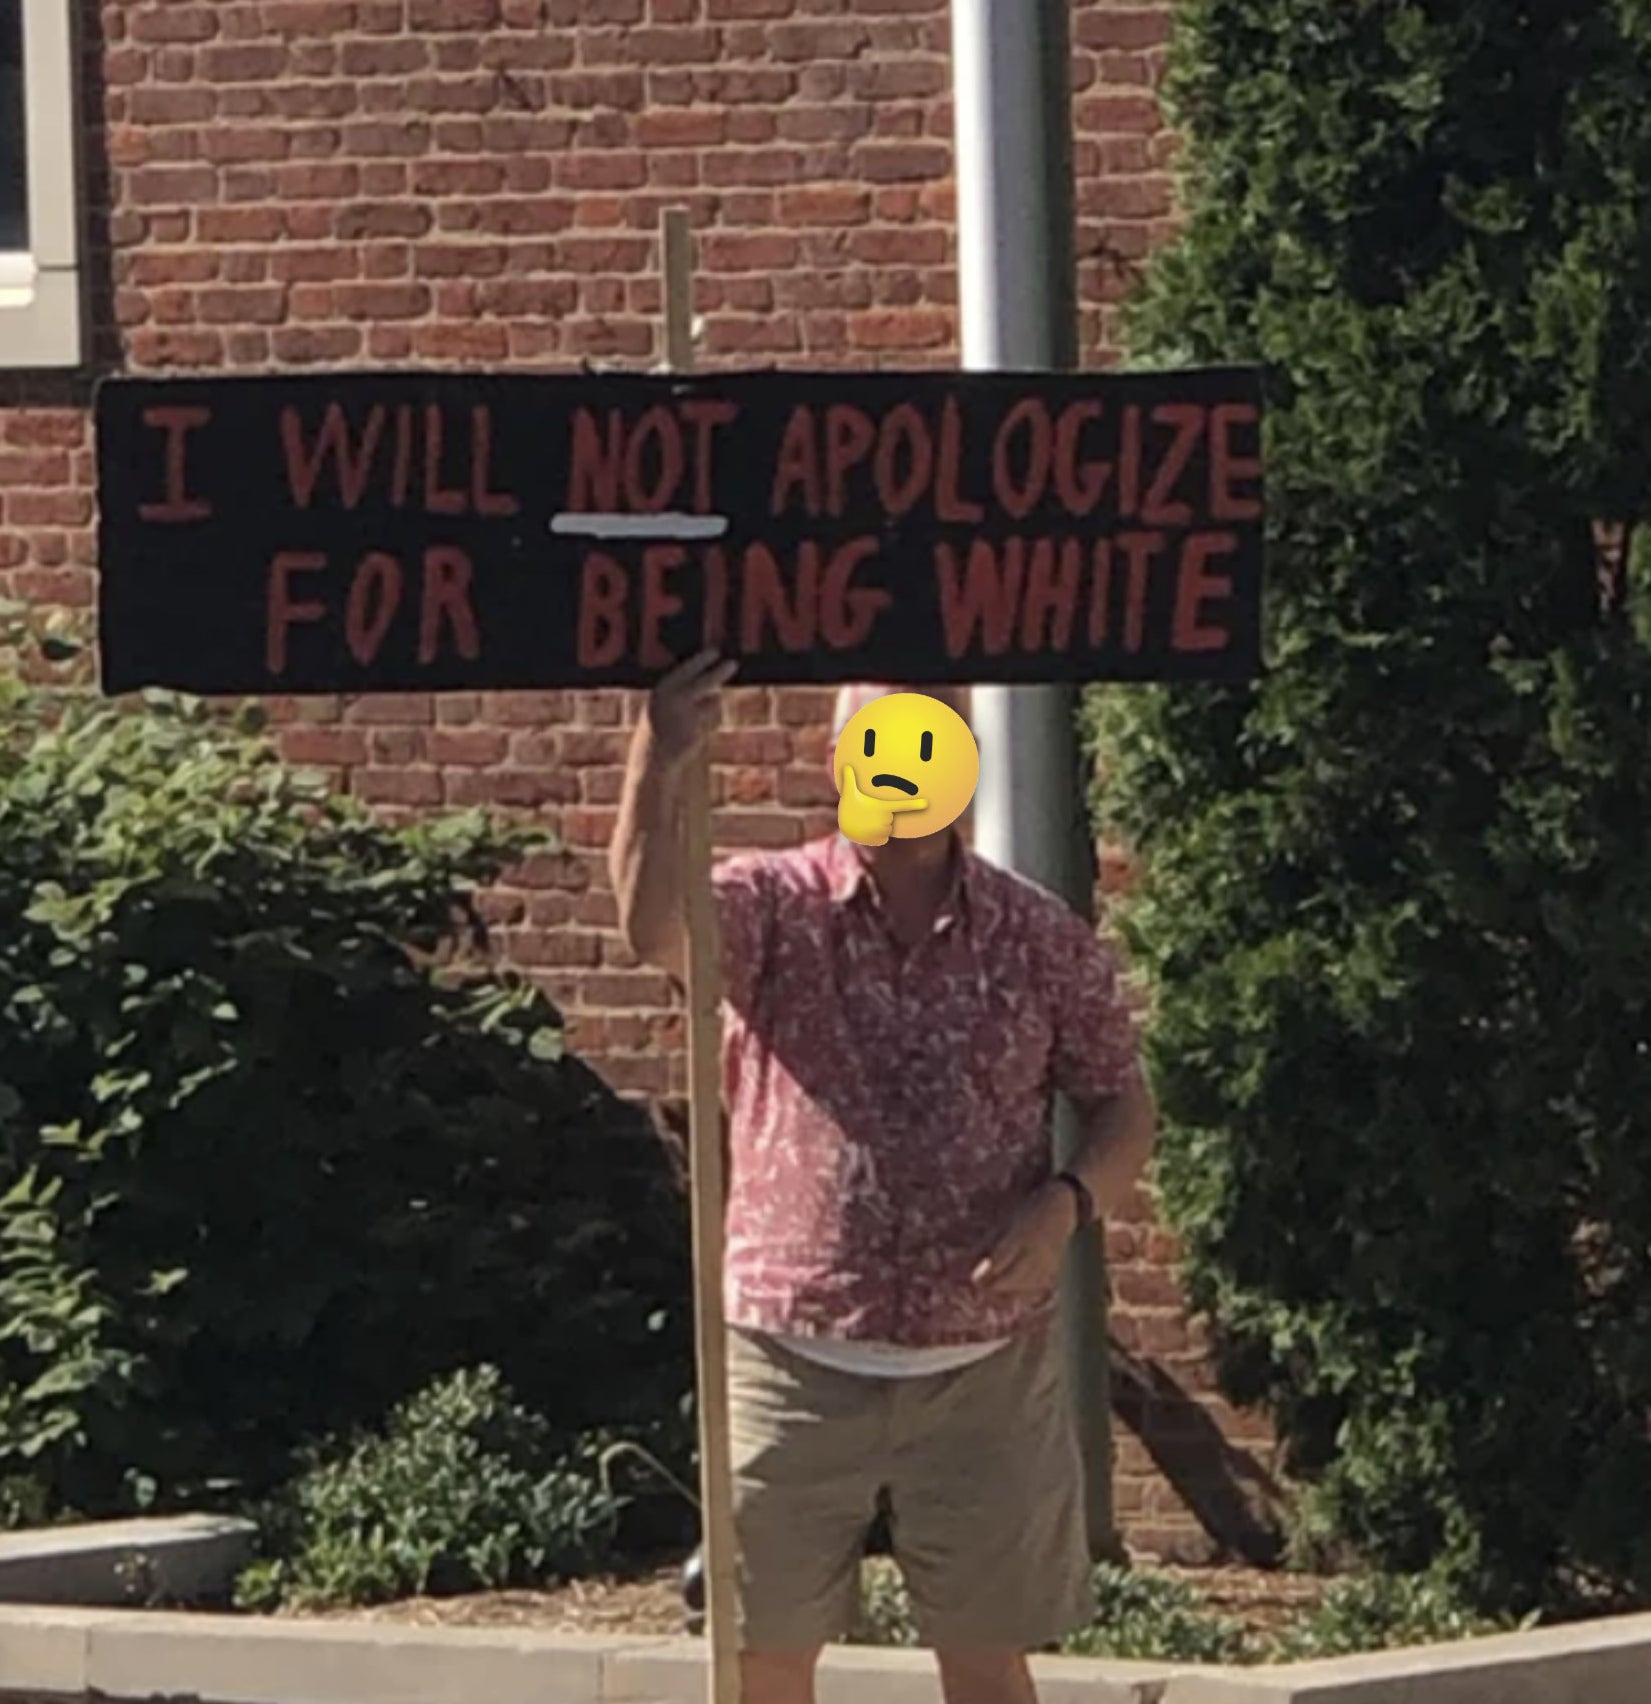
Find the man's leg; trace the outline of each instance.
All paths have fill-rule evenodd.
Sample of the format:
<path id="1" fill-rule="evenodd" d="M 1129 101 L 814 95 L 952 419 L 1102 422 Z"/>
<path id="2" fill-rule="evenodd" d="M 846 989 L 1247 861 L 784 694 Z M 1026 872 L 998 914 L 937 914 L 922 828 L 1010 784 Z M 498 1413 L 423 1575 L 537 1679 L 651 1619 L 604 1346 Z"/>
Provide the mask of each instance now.
<path id="1" fill-rule="evenodd" d="M 821 1646 L 803 1650 L 746 1650 L 741 1653 L 742 1704 L 814 1704 L 816 1672 Z"/>
<path id="2" fill-rule="evenodd" d="M 1029 1704 L 1036 1697 L 1024 1654 L 1058 1643 L 1092 1614 L 1081 1463 L 1055 1335 L 1046 1330 L 1012 1344 L 976 1365 L 935 1379 L 904 1381 L 896 1396 L 892 1493 L 894 1555 L 908 1585 L 920 1637 L 938 1656 L 948 1704 Z"/>
<path id="3" fill-rule="evenodd" d="M 949 1647 L 936 1650 L 945 1704 L 1036 1704 L 1036 1694 L 1026 1657 L 1021 1650 L 983 1647 Z"/>
<path id="4" fill-rule="evenodd" d="M 858 1604 L 860 1562 L 879 1484 L 884 1480 L 887 1396 L 883 1383 L 816 1366 L 763 1339 L 735 1331 L 730 1334 L 729 1389 L 744 1704 L 813 1704 L 815 1670 L 822 1646 L 848 1635 Z"/>

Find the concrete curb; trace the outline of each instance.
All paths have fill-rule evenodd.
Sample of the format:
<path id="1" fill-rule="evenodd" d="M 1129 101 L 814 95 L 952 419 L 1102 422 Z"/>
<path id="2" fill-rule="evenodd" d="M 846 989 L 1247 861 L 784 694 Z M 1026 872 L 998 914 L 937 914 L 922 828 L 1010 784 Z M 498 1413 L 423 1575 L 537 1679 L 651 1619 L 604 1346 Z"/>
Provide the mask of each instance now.
<path id="1" fill-rule="evenodd" d="M 189 1515 L 70 1525 L 0 1534 L 0 1602 L 105 1607 L 131 1607 L 154 1601 L 227 1603 L 236 1576 L 251 1558 L 257 1528 L 251 1521 L 216 1515 Z"/>
<path id="2" fill-rule="evenodd" d="M 0 1701 L 187 1698 L 202 1704 L 628 1704 L 704 1704 L 706 1652 L 702 1640 L 558 1634 L 526 1630 L 421 1628 L 357 1622 L 40 1607 L 0 1607 Z M 1651 1614 L 1434 1647 L 1267 1669 L 1225 1669 L 1045 1658 L 1036 1662 L 1041 1704 L 1644 1704 L 1651 1699 Z M 845 1647 L 829 1652 L 821 1677 L 820 1704 L 932 1704 L 938 1694 L 931 1659 L 921 1652 Z"/>
<path id="3" fill-rule="evenodd" d="M 492 1629 L 437 1629 L 356 1622 L 145 1612 L 0 1607 L 0 1698 L 194 1699 L 204 1704 L 476 1704 L 703 1704 L 706 1686 L 704 1641 L 688 1638 L 632 1638 Z M 819 1704 L 934 1704 L 933 1660 L 924 1652 L 844 1647 L 828 1652 L 821 1676 Z M 1173 1668 L 1046 1657 L 1037 1663 L 1041 1704 L 1161 1704 Z"/>
<path id="4" fill-rule="evenodd" d="M 1181 1674 L 1168 1688 L 1160 1704 L 1647 1704 L 1651 1699 L 1651 1615 L 1639 1615 L 1425 1647 L 1266 1669 Z"/>

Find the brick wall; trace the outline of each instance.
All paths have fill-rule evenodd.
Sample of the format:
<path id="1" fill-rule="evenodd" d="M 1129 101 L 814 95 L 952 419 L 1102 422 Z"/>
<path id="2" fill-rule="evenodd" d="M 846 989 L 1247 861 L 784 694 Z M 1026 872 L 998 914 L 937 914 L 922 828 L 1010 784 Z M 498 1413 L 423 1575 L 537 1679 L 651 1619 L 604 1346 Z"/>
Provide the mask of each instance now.
<path id="1" fill-rule="evenodd" d="M 108 0 L 84 6 L 86 135 L 98 364 L 142 373 L 363 364 L 556 369 L 584 361 L 647 364 L 659 355 L 656 232 L 662 207 L 686 204 L 699 232 L 696 290 L 705 365 L 925 366 L 956 360 L 946 0 Z M 565 854 L 534 861 L 488 902 L 504 950 L 540 978 L 570 1019 L 574 1040 L 620 1089 L 670 1101 L 683 1093 L 682 1022 L 663 977 L 636 964 L 618 939 L 602 869 L 633 705 L 617 695 L 548 693 L 298 701 L 275 705 L 287 753 L 392 813 L 480 804 L 530 811 L 562 833 Z M 1174 1242 L 1142 1209 L 1110 1232 L 1122 1355 L 1119 1505 L 1136 1544 L 1159 1554 L 1205 1554 L 1208 1528 L 1242 1545 L 1263 1432 L 1215 1401 L 1173 1278 Z M 1137 264 L 1169 227 L 1171 146 L 1154 95 L 1168 25 L 1167 0 L 1075 0 L 1073 69 L 1083 358 L 1093 365 L 1114 359 L 1115 310 Z M 87 607 L 95 596 L 87 381 L 0 378 L 0 591 L 38 603 Z M 825 760 L 827 693 L 736 690 L 716 750 L 717 837 L 724 847 L 784 846 L 835 824 Z"/>

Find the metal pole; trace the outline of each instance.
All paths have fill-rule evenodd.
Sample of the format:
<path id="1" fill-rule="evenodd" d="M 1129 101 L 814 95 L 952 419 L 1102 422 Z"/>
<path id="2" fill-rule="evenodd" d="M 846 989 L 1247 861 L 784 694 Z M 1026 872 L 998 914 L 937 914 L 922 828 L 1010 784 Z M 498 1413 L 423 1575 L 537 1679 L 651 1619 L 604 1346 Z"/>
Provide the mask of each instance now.
<path id="1" fill-rule="evenodd" d="M 970 370 L 1062 370 L 1077 365 L 1072 189 L 1068 0 L 952 0 L 962 356 Z M 1088 917 L 1093 901 L 1094 861 L 1076 720 L 1077 696 L 1071 689 L 977 687 L 971 696 L 982 761 L 975 810 L 975 843 L 984 857 L 1048 886 Z M 1076 1239 L 1063 1278 L 1062 1299 L 1068 1370 L 1083 1445 L 1090 1546 L 1098 1560 L 1120 1554 L 1114 1525 L 1104 1246 L 1098 1235 Z M 1057 1104 L 1052 1132 L 1058 1161 L 1068 1159 L 1077 1139 L 1069 1106 Z"/>

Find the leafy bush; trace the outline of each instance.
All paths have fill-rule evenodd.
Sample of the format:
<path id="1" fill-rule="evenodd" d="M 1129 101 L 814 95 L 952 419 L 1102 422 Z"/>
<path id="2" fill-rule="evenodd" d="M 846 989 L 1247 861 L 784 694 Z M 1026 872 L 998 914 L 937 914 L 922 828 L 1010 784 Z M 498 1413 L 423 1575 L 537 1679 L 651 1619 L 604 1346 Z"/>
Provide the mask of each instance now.
<path id="1" fill-rule="evenodd" d="M 587 1570 L 610 1558 L 621 1505 L 589 1459 L 561 1457 L 549 1426 L 517 1404 L 495 1369 L 481 1368 L 439 1381 L 397 1409 L 382 1433 L 362 1438 L 342 1453 L 312 1447 L 309 1467 L 263 1514 L 265 1557 L 242 1574 L 236 1601 L 248 1609 L 364 1605 L 405 1596 L 505 1589 Z"/>
<path id="2" fill-rule="evenodd" d="M 1071 1636 L 1062 1647 L 1066 1654 L 1131 1660 L 1226 1664 L 1240 1660 L 1246 1650 L 1243 1629 L 1237 1623 L 1214 1614 L 1195 1590 L 1167 1576 L 1103 1564 L 1093 1573 L 1098 1612 L 1092 1625 Z M 870 1645 L 910 1647 L 918 1642 L 910 1601 L 896 1565 L 880 1559 L 862 1564 L 859 1620 L 853 1642 Z"/>
<path id="3" fill-rule="evenodd" d="M 1068 1638 L 1063 1648 L 1067 1654 L 1127 1660 L 1219 1664 L 1240 1662 L 1246 1651 L 1245 1630 L 1234 1620 L 1215 1614 L 1201 1594 L 1187 1584 L 1172 1577 L 1103 1564 L 1094 1571 L 1097 1611 L 1093 1625 Z"/>
<path id="4" fill-rule="evenodd" d="M 1427 1576 L 1360 1576 L 1336 1583 L 1313 1611 L 1284 1630 L 1272 1643 L 1269 1661 L 1285 1662 L 1304 1661 L 1385 1649 L 1451 1642 L 1515 1629 L 1511 1617 L 1484 1617 L 1470 1608 L 1443 1581 Z"/>
<path id="5" fill-rule="evenodd" d="M 883 1557 L 865 1560 L 861 1565 L 859 1612 L 851 1643 L 891 1647 L 912 1647 L 918 1643 L 909 1596 L 897 1566 Z"/>
<path id="6" fill-rule="evenodd" d="M 562 1051 L 559 1016 L 531 986 L 482 971 L 474 890 L 541 842 L 468 816 L 393 828 L 283 767 L 253 726 L 161 697 L 140 713 L 80 700 L 51 704 L 0 683 L 0 1476 L 13 1517 L 206 1503 L 262 1495 L 287 1477 L 295 1446 L 369 1424 L 439 1375 L 490 1362 L 564 1442 L 597 1425 L 634 1428 L 670 1418 L 690 1382 L 686 1228 L 668 1161 L 647 1122 Z"/>
<path id="7" fill-rule="evenodd" d="M 1644 9 L 1592 0 L 1471 0 L 1455 7 L 1354 6 L 1319 0 L 1181 0 L 1170 96 L 1186 145 L 1184 239 L 1162 254 L 1134 307 L 1130 337 L 1138 361 L 1257 362 L 1270 373 L 1268 676 L 1248 687 L 1099 691 L 1090 708 L 1105 779 L 1101 825 L 1140 853 L 1146 884 L 1122 910 L 1135 952 L 1156 985 L 1152 1062 L 1165 1116 L 1159 1180 L 1186 1247 L 1192 1299 L 1216 1321 L 1229 1393 L 1272 1407 L 1306 1498 L 1304 1540 L 1354 1549 L 1384 1571 L 1444 1570 L 1478 1604 L 1516 1609 L 1557 1599 L 1584 1577 L 1638 1601 L 1651 1591 L 1651 1436 L 1651 1121 L 1651 652 L 1651 501 L 1644 475 L 1651 379 L 1651 30 Z"/>
<path id="8" fill-rule="evenodd" d="M 1234 1617 L 1217 1612 L 1204 1594 L 1188 1582 L 1166 1574 L 1102 1564 L 1093 1575 L 1097 1607 L 1093 1624 L 1070 1636 L 1061 1647 L 1065 1655 L 1158 1663 L 1245 1666 L 1280 1664 L 1401 1647 L 1456 1641 L 1514 1629 L 1512 1618 L 1482 1616 L 1469 1607 L 1445 1581 L 1434 1577 L 1355 1576 L 1335 1583 L 1321 1602 L 1274 1631 L 1253 1631 Z M 877 1560 L 862 1566 L 860 1615 L 853 1642 L 871 1645 L 909 1647 L 918 1643 L 908 1596 L 894 1564 Z"/>

